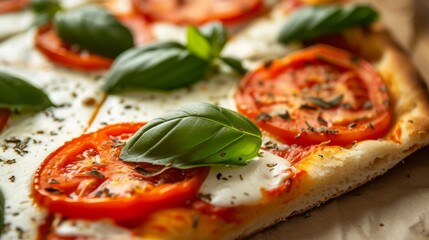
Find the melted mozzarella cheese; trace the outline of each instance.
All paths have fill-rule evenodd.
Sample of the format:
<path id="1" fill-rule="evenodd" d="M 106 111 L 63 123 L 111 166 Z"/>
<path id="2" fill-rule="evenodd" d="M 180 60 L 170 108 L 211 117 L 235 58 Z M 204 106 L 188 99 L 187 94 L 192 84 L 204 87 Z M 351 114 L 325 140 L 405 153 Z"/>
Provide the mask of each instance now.
<path id="1" fill-rule="evenodd" d="M 227 207 L 231 207 L 241 205 L 250 205 L 260 203 L 263 198 L 262 190 L 270 191 L 277 188 L 289 178 L 293 175 L 293 169 L 290 163 L 285 159 L 264 151 L 261 157 L 257 157 L 249 164 L 245 166 L 235 167 L 212 167 L 208 176 L 204 182 L 199 192 L 202 199 L 216 206 Z"/>
<path id="2" fill-rule="evenodd" d="M 84 104 L 89 99 L 94 99 L 95 103 L 100 101 L 98 90 L 98 83 L 89 77 L 57 72 L 42 72 L 18 68 L 0 67 L 0 71 L 16 75 L 27 80 L 36 86 L 44 89 L 57 107 L 52 107 L 40 112 L 28 111 L 13 115 L 5 129 L 0 135 L 0 187 L 5 196 L 6 204 L 5 217 L 6 231 L 0 239 L 4 240 L 23 239 L 35 239 L 38 225 L 43 221 L 44 213 L 33 205 L 30 192 L 33 176 L 40 163 L 53 151 L 67 141 L 80 135 L 84 130 L 96 106 Z"/>
<path id="3" fill-rule="evenodd" d="M 293 51 L 298 50 L 301 46 L 298 44 L 287 44 L 289 45 L 282 44 L 277 41 L 278 36 L 280 33 L 283 23 L 287 18 L 281 10 L 275 10 L 269 15 L 257 20 L 232 39 L 226 46 L 223 52 L 224 56 L 230 56 L 245 60 L 246 66 L 252 68 L 264 61 L 282 57 Z"/>
<path id="4" fill-rule="evenodd" d="M 33 14 L 29 11 L 20 11 L 22 12 L 17 12 L 4 14 L 0 14 L 0 40 L 2 40 L 13 35 L 23 31 L 28 28 L 29 28 L 32 23 L 35 19 L 34 18 L 34 14 Z"/>

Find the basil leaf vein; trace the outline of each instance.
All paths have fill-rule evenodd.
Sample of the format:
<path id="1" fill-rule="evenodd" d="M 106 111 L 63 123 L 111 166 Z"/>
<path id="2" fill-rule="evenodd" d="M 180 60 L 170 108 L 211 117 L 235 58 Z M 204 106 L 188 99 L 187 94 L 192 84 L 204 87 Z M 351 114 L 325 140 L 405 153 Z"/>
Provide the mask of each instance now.
<path id="1" fill-rule="evenodd" d="M 146 162 L 158 165 L 170 165 L 177 168 L 187 168 L 211 165 L 244 165 L 257 155 L 262 143 L 261 133 L 258 127 L 247 118 L 236 112 L 207 103 L 195 103 L 163 115 L 151 121 L 139 130 L 125 145 L 121 151 L 120 157 L 123 161 L 132 162 Z"/>
<path id="2" fill-rule="evenodd" d="M 324 6 L 310 6 L 301 8 L 292 13 L 292 14 L 283 25 L 282 29 L 278 38 L 278 41 L 284 43 L 288 43 L 292 41 L 301 41 L 332 34 L 339 33 L 349 28 L 359 26 L 365 26 L 369 25 L 377 20 L 379 16 L 378 12 L 371 7 L 366 5 L 328 5 Z"/>
<path id="3" fill-rule="evenodd" d="M 57 13 L 54 18 L 54 25 L 57 33 L 63 41 L 69 44 L 78 46 L 93 53 L 112 58 L 114 58 L 126 50 L 134 46 L 134 41 L 130 30 L 123 25 L 112 15 L 103 9 L 98 7 L 86 7 L 83 8 Z"/>
<path id="4" fill-rule="evenodd" d="M 54 105 L 46 94 L 40 89 L 35 87 L 29 83 L 17 77 L 8 74 L 0 71 L 0 107 L 8 108 L 27 109 L 43 109 Z"/>

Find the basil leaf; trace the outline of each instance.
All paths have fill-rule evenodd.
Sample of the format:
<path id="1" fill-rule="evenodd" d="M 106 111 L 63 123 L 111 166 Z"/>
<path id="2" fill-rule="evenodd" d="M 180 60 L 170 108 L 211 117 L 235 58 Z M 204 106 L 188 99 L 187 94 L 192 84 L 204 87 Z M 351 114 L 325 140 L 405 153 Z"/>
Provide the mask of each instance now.
<path id="1" fill-rule="evenodd" d="M 200 30 L 201 34 L 206 38 L 209 43 L 211 47 L 211 55 L 214 57 L 218 57 L 223 49 L 226 43 L 228 38 L 228 34 L 226 29 L 221 23 L 217 22 L 213 23 L 212 23 L 204 25 Z"/>
<path id="2" fill-rule="evenodd" d="M 209 67 L 209 62 L 198 57 L 191 53 L 181 44 L 170 42 L 165 43 L 156 43 L 137 48 L 131 49 L 125 52 L 116 59 L 107 77 L 107 81 L 102 87 L 105 91 L 110 93 L 120 91 L 125 89 L 134 88 L 169 90 L 187 86 L 201 79 Z"/>
<path id="3" fill-rule="evenodd" d="M 238 73 L 239 74 L 243 75 L 247 73 L 247 69 L 243 67 L 240 61 L 235 58 L 229 57 L 220 57 L 221 61 L 227 65 L 232 69 Z"/>
<path id="4" fill-rule="evenodd" d="M 151 121 L 139 130 L 125 145 L 121 151 L 120 157 L 123 161 L 132 162 L 146 162 L 158 165 L 165 165 L 180 168 L 187 168 L 211 165 L 244 165 L 257 155 L 262 142 L 260 129 L 248 119 L 240 114 L 236 112 L 207 103 L 195 103 L 174 111 L 163 115 Z"/>
<path id="5" fill-rule="evenodd" d="M 101 8 L 95 7 L 88 7 L 64 12 L 60 12 L 55 15 L 54 21 L 55 29 L 57 33 L 63 41 L 69 44 L 74 44 L 93 53 L 112 58 L 114 58 L 124 51 L 134 46 L 133 37 L 130 31 L 124 26 L 112 15 Z"/>
<path id="6" fill-rule="evenodd" d="M 38 25 L 45 22 L 50 21 L 53 17 L 58 11 L 62 10 L 62 8 L 58 0 L 32 0 L 30 3 L 30 8 L 37 16 L 37 21 Z"/>
<path id="7" fill-rule="evenodd" d="M 4 229 L 4 223 L 5 207 L 5 199 L 3 194 L 1 190 L 0 188 L 0 238 L 2 234 Z"/>
<path id="8" fill-rule="evenodd" d="M 11 75 L 1 72 L 0 73 L 0 107 L 11 108 L 16 108 L 43 109 L 54 105 L 48 97 L 42 90 L 37 88 L 23 80 Z"/>
<path id="9" fill-rule="evenodd" d="M 287 43 L 293 41 L 298 41 L 316 38 L 321 36 L 333 34 L 341 32 L 349 28 L 357 26 L 366 26 L 376 21 L 379 16 L 378 12 L 369 6 L 363 5 L 348 5 L 344 6 L 340 5 L 328 5 L 324 6 L 310 6 L 301 8 L 292 13 L 292 14 L 283 25 L 278 41 L 282 43 Z"/>
<path id="10" fill-rule="evenodd" d="M 188 26 L 187 29 L 187 47 L 189 51 L 203 59 L 208 60 L 206 61 L 211 61 L 212 58 L 211 53 L 211 47 L 208 41 L 195 26 Z"/>

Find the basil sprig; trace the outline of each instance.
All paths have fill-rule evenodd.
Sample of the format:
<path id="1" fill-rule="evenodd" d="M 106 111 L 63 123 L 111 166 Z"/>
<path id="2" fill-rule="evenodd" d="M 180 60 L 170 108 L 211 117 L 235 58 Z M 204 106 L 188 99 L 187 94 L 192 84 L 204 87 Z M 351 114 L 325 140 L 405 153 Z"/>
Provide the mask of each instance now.
<path id="1" fill-rule="evenodd" d="M 360 26 L 367 26 L 376 21 L 379 16 L 378 12 L 371 7 L 366 5 L 323 5 L 321 6 L 310 6 L 301 8 L 292 13 L 292 14 L 286 21 L 283 26 L 280 34 L 278 38 L 279 42 L 284 43 L 288 43 L 292 41 L 298 41 L 312 39 L 317 37 L 339 33 L 349 28 Z"/>
<path id="2" fill-rule="evenodd" d="M 55 30 L 63 41 L 69 44 L 76 45 L 83 49 L 87 50 L 93 53 L 112 58 L 114 58 L 126 50 L 134 46 L 133 36 L 130 30 L 123 25 L 111 14 L 101 8 L 92 6 L 68 11 L 62 11 L 55 14 L 54 21 Z"/>
<path id="3" fill-rule="evenodd" d="M 23 80 L 14 76 L 1 72 L 0 73 L 0 108 L 27 109 L 43 109 L 54 105 L 45 93 L 41 89 L 37 88 Z"/>
<path id="4" fill-rule="evenodd" d="M 187 168 L 211 165 L 245 165 L 258 153 L 262 142 L 260 129 L 247 118 L 236 112 L 207 103 L 194 103 L 186 106 L 178 110 L 167 113 L 151 121 L 139 130 L 125 145 L 121 151 L 120 159 L 127 162 L 145 162 L 160 165 L 170 166 L 178 168 Z"/>
<path id="5" fill-rule="evenodd" d="M 205 26 L 200 30 L 191 26 L 187 28 L 187 38 L 188 42 L 186 46 L 174 42 L 156 43 L 128 50 L 119 56 L 115 61 L 102 88 L 109 93 L 118 92 L 125 89 L 134 89 L 138 88 L 164 90 L 171 90 L 187 86 L 201 79 L 211 69 L 216 67 L 219 61 L 223 62 L 240 74 L 244 74 L 246 71 L 239 61 L 233 58 L 225 57 L 221 57 L 221 52 L 227 41 L 227 32 L 221 23 L 214 23 Z"/>
<path id="6" fill-rule="evenodd" d="M 2 235 L 4 228 L 4 223 L 5 207 L 5 201 L 4 196 L 0 188 L 0 236 Z"/>

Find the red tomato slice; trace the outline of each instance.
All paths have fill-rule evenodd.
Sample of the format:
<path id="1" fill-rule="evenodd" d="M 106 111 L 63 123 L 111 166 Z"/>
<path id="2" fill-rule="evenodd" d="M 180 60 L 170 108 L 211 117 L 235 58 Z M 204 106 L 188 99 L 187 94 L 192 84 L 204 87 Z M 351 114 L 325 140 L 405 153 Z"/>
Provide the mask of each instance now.
<path id="1" fill-rule="evenodd" d="M 109 126 L 96 132 L 83 135 L 67 143 L 48 156 L 38 169 L 35 175 L 33 185 L 33 195 L 35 200 L 40 206 L 48 209 L 53 213 L 58 213 L 66 217 L 74 218 L 91 219 L 109 218 L 120 223 L 129 220 L 142 219 L 155 211 L 166 208 L 183 206 L 196 198 L 198 190 L 208 173 L 208 168 L 196 168 L 184 170 L 171 168 L 161 172 L 164 167 L 145 163 L 127 163 L 118 159 L 122 146 L 122 142 L 127 139 L 144 124 L 138 123 L 134 124 L 126 123 Z M 149 176 L 148 173 L 153 173 L 161 171 L 157 176 Z"/>
<path id="2" fill-rule="evenodd" d="M 264 5 L 263 0 L 230 0 L 226 1 L 212 0 L 133 0 L 132 2 L 136 10 L 141 13 L 150 20 L 155 21 L 161 21 L 179 24 L 185 24 L 200 25 L 212 21 L 220 21 L 226 24 L 233 24 L 257 14 L 263 9 Z"/>
<path id="3" fill-rule="evenodd" d="M 73 47 L 66 44 L 59 38 L 51 24 L 48 24 L 40 27 L 37 31 L 35 38 L 35 44 L 39 51 L 45 55 L 50 60 L 55 63 L 68 67 L 76 69 L 91 71 L 108 69 L 111 66 L 113 59 L 94 54 L 73 49 Z M 153 39 L 151 31 L 147 23 L 142 17 L 133 15 L 122 15 L 117 17 L 122 23 L 130 29 L 133 34 L 135 42 L 138 45 L 149 42 Z"/>
<path id="4" fill-rule="evenodd" d="M 0 0 L 0 14 L 5 13 L 11 12 L 18 11 L 24 8 L 28 5 L 29 0 Z"/>
<path id="5" fill-rule="evenodd" d="M 5 108 L 0 108 L 0 133 L 5 126 L 6 125 L 10 115 L 10 110 Z"/>
<path id="6" fill-rule="evenodd" d="M 317 45 L 292 54 L 282 59 L 276 60 L 261 67 L 249 74 L 243 79 L 235 96 L 236 103 L 239 111 L 255 121 L 260 127 L 288 144 L 310 145 L 328 141 L 332 144 L 347 145 L 353 142 L 368 139 L 375 139 L 383 136 L 389 128 L 391 117 L 387 88 L 383 80 L 374 68 L 367 62 L 345 51 L 324 45 Z"/>

